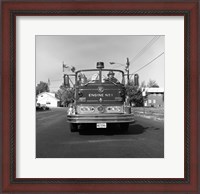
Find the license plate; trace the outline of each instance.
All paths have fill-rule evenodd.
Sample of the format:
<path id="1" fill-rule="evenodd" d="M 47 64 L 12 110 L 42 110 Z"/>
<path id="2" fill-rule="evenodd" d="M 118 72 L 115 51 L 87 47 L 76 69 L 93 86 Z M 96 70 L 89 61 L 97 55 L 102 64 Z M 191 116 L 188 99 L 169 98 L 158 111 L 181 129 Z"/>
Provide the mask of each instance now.
<path id="1" fill-rule="evenodd" d="M 105 123 L 97 123 L 97 128 L 106 128 L 107 126 L 107 124 Z"/>

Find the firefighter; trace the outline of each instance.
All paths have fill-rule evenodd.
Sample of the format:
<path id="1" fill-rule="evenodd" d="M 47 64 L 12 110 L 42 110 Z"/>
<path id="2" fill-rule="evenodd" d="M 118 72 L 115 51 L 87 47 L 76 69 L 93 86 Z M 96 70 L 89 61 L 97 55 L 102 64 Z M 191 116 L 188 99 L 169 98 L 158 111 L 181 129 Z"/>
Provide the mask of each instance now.
<path id="1" fill-rule="evenodd" d="M 113 71 L 109 71 L 108 75 L 107 73 L 108 78 L 104 81 L 110 81 L 115 83 L 119 83 L 119 81 L 114 77 L 115 73 Z"/>
<path id="2" fill-rule="evenodd" d="M 78 75 L 78 85 L 82 85 L 86 83 L 87 81 L 87 79 L 85 75 L 81 73 Z"/>

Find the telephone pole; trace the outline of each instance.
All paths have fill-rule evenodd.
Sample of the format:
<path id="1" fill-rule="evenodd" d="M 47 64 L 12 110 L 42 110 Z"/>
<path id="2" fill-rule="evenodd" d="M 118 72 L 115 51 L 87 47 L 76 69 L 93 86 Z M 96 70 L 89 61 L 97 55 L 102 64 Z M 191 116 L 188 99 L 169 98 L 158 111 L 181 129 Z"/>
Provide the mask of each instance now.
<path id="1" fill-rule="evenodd" d="M 130 76 L 129 72 L 129 68 L 130 64 L 129 58 L 127 56 L 127 60 L 126 64 L 123 64 L 115 62 L 110 62 L 111 65 L 118 64 L 125 67 L 125 70 L 127 74 L 126 73 L 127 77 L 127 83 L 129 86 L 130 79 L 129 74 Z"/>
<path id="2" fill-rule="evenodd" d="M 128 57 L 127 60 L 126 66 L 127 76 L 127 81 L 129 85 L 129 80 L 130 82 L 129 77 L 129 70 L 130 62 Z"/>

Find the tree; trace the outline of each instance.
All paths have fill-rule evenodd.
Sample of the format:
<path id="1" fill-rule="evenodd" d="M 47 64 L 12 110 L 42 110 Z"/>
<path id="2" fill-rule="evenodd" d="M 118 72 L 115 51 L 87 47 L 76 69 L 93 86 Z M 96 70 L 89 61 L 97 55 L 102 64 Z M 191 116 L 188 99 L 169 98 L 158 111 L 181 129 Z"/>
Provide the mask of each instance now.
<path id="1" fill-rule="evenodd" d="M 66 87 L 63 85 L 61 85 L 59 90 L 57 91 L 56 96 L 61 102 L 62 106 L 65 106 L 72 102 L 74 98 L 74 89 L 70 88 L 71 87 Z"/>
<path id="2" fill-rule="evenodd" d="M 49 90 L 48 83 L 42 81 L 41 80 L 39 84 L 37 84 L 36 89 L 36 95 L 37 95 L 43 92 L 49 92 Z"/>
<path id="3" fill-rule="evenodd" d="M 150 79 L 147 85 L 147 87 L 151 88 L 150 87 L 158 88 L 160 86 L 155 82 L 157 81 L 153 80 Z"/>
<path id="4" fill-rule="evenodd" d="M 137 106 L 143 106 L 143 100 L 142 93 L 139 87 L 134 85 L 134 81 L 132 80 L 131 79 L 129 85 L 126 85 L 126 93 L 129 98 L 130 103 L 134 103 L 136 107 Z"/>

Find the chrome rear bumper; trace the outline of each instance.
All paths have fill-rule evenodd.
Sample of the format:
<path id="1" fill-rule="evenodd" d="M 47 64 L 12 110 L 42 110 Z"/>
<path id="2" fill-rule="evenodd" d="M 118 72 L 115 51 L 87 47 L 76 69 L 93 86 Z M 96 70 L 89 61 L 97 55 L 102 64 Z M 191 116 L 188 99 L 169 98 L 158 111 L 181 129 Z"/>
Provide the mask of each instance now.
<path id="1" fill-rule="evenodd" d="M 87 115 L 80 114 L 78 115 L 67 115 L 67 121 L 71 123 L 132 123 L 136 120 L 134 120 L 134 115 L 132 114 L 97 114 L 99 115 L 95 114 Z"/>

